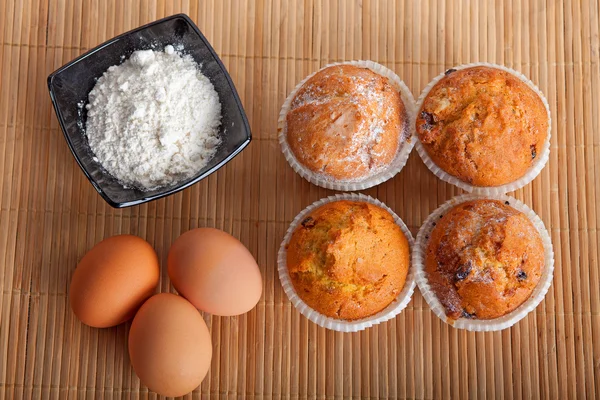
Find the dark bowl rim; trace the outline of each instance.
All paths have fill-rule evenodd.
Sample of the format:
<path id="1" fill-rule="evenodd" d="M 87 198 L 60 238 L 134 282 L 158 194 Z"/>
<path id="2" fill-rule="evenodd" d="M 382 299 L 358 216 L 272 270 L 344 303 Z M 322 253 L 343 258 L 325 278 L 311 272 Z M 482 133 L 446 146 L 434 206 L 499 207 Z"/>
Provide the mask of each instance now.
<path id="1" fill-rule="evenodd" d="M 47 83 L 51 100 L 63 135 L 74 158 L 88 180 L 101 197 L 113 208 L 124 208 L 139 205 L 171 195 L 191 186 L 207 177 L 225 165 L 241 152 L 252 140 L 251 129 L 243 106 L 229 73 L 216 52 L 206 38 L 188 15 L 183 13 L 179 13 L 154 21 L 118 35 L 104 42 L 82 54 L 59 68 L 50 74 L 47 79 Z M 124 202 L 117 202 L 111 199 L 94 179 L 83 165 L 65 128 L 65 124 L 55 98 L 53 83 L 55 77 L 83 59 L 123 38 L 153 26 L 178 18 L 184 19 L 193 29 L 215 59 L 219 67 L 224 74 L 234 99 L 240 111 L 246 138 L 238 147 L 212 168 L 196 178 L 157 194 L 136 200 Z"/>

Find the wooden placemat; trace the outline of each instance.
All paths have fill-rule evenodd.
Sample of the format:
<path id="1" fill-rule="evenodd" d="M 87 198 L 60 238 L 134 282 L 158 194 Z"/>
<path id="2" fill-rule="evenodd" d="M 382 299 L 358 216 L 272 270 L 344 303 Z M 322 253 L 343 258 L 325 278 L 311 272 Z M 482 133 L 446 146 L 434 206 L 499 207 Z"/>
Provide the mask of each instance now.
<path id="1" fill-rule="evenodd" d="M 0 361 L 0 399 L 39 398 L 155 398 L 132 372 L 126 349 L 128 325 L 100 330 L 81 325 L 68 306 L 67 289 L 77 261 L 98 241 L 113 234 L 132 233 L 147 239 L 157 250 L 164 266 L 169 245 L 183 232 L 198 226 L 218 227 L 238 237 L 258 260 L 264 279 L 264 294 L 256 309 L 246 315 L 229 318 L 205 316 L 213 337 L 214 355 L 209 375 L 191 397 L 268 398 L 470 398 L 595 398 L 600 390 L 600 281 L 599 277 L 600 121 L 600 73 L 599 4 L 597 0 L 415 1 L 301 1 L 39 0 L 0 0 Z M 304 77 L 329 62 L 368 58 L 393 69 L 406 83 L 416 97 L 434 76 L 453 65 L 478 61 L 501 63 L 524 73 L 546 94 L 553 114 L 552 144 L 549 164 L 534 182 L 512 194 L 534 208 L 550 231 L 556 255 L 555 279 L 543 304 L 513 328 L 497 333 L 467 333 L 444 324 L 432 313 L 417 290 L 408 308 L 395 319 L 360 333 L 345 334 L 324 330 L 302 317 L 287 300 L 276 274 L 276 252 L 289 222 L 309 203 L 333 193 L 312 185 L 293 172 L 279 150 L 276 125 L 279 109 L 289 91 Z M 121 210 L 111 209 L 88 183 L 70 153 L 54 116 L 45 81 L 49 73 L 88 49 L 124 31 L 179 11 L 190 15 L 220 54 L 238 89 L 253 130 L 251 146 L 219 172 L 179 194 L 144 205 Z M 395 210 L 415 234 L 428 213 L 460 191 L 434 178 L 414 151 L 403 171 L 393 179 L 364 193 L 378 198 Z M 172 290 L 164 267 L 159 289 Z"/>

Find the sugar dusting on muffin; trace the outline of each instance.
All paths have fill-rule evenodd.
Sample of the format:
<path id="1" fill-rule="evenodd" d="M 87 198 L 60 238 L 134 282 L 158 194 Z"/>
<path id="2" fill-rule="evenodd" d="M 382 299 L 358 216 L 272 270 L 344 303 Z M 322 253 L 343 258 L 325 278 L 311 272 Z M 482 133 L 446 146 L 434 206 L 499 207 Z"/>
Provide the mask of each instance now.
<path id="1" fill-rule="evenodd" d="M 308 80 L 298 91 L 291 103 L 291 107 L 286 117 L 286 136 L 291 149 L 298 161 L 313 172 L 335 180 L 352 181 L 363 179 L 376 174 L 389 165 L 397 154 L 403 139 L 402 133 L 408 129 L 406 111 L 399 92 L 388 79 L 368 69 L 349 65 L 339 65 L 323 69 Z"/>
<path id="2" fill-rule="evenodd" d="M 409 247 L 407 239 L 388 211 L 367 202 L 341 200 L 325 204 L 314 211 L 304 219 L 294 232 L 287 247 L 287 265 L 291 280 L 298 295 L 308 305 L 320 313 L 332 318 L 347 320 L 356 320 L 371 316 L 382 310 L 394 301 L 404 287 L 409 267 Z"/>
<path id="3" fill-rule="evenodd" d="M 544 250 L 541 238 L 535 227 L 525 214 L 500 201 L 494 200 L 474 200 L 457 205 L 436 222 L 427 246 L 425 258 L 425 269 L 430 287 L 445 308 L 447 316 L 453 319 L 463 318 L 490 319 L 498 318 L 512 311 L 528 299 L 539 281 L 544 267 Z"/>
<path id="4" fill-rule="evenodd" d="M 515 181 L 525 175 L 542 149 L 548 134 L 549 119 L 547 111 L 539 95 L 519 78 L 501 69 L 481 66 L 449 71 L 428 93 L 417 115 L 416 130 L 425 149 L 435 164 L 449 174 L 475 186 L 498 186 Z"/>

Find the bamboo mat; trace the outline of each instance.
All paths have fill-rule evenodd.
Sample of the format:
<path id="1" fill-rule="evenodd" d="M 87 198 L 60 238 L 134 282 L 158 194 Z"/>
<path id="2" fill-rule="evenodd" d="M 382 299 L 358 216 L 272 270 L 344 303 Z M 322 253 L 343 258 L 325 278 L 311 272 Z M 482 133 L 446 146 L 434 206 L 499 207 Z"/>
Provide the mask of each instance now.
<path id="1" fill-rule="evenodd" d="M 599 259 L 600 137 L 599 4 L 597 0 L 397 1 L 294 1 L 44 0 L 0 0 L 0 329 L 0 399 L 41 398 L 154 398 L 133 373 L 126 350 L 128 324 L 105 330 L 90 329 L 75 319 L 68 305 L 67 290 L 76 262 L 98 241 L 116 233 L 132 233 L 147 239 L 157 250 L 164 266 L 169 245 L 184 231 L 199 226 L 214 226 L 236 235 L 257 258 L 264 280 L 264 295 L 255 310 L 243 316 L 228 318 L 205 316 L 213 337 L 214 355 L 209 375 L 190 398 L 477 398 L 600 398 L 600 298 Z M 300 315 L 285 297 L 276 273 L 276 252 L 289 223 L 302 208 L 332 192 L 313 186 L 292 171 L 278 148 L 276 115 L 288 92 L 305 76 L 331 61 L 372 59 L 396 71 L 416 96 L 434 76 L 453 65 L 478 61 L 501 63 L 524 73 L 546 93 L 554 117 L 550 163 L 534 182 L 512 194 L 534 208 L 550 231 L 556 255 L 555 278 L 544 303 L 512 329 L 493 333 L 472 333 L 456 330 L 438 320 L 417 291 L 407 309 L 391 321 L 352 335 L 323 330 Z M 46 75 L 88 49 L 120 33 L 178 11 L 190 15 L 220 54 L 238 89 L 253 129 L 252 145 L 219 172 L 175 196 L 121 211 L 110 208 L 96 193 L 72 158 L 53 113 L 46 85 Z M 428 213 L 460 191 L 434 178 L 414 151 L 403 171 L 391 181 L 365 192 L 393 208 L 415 234 Z M 159 289 L 170 290 L 165 267 Z"/>

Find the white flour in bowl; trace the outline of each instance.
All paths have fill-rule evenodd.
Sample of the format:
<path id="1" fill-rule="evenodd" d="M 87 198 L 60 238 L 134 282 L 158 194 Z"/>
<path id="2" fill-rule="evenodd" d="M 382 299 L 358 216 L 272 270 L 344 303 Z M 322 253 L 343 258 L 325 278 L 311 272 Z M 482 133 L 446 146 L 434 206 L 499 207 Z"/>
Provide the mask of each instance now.
<path id="1" fill-rule="evenodd" d="M 202 74 L 191 56 L 181 54 L 168 44 L 162 52 L 143 50 L 134 52 L 129 59 L 119 66 L 111 66 L 98 80 L 90 94 L 87 109 L 86 133 L 91 149 L 102 166 L 125 185 L 147 190 L 172 184 L 191 177 L 199 172 L 214 155 L 220 142 L 219 129 L 221 122 L 221 105 L 214 87 L 207 77 Z"/>

